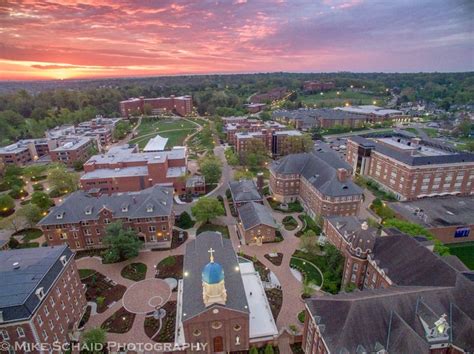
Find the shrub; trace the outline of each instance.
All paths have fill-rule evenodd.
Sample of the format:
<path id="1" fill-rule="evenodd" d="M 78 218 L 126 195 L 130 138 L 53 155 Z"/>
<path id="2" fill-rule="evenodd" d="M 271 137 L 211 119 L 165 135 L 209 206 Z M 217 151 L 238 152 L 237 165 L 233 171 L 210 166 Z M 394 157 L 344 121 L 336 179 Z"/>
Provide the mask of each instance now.
<path id="1" fill-rule="evenodd" d="M 35 183 L 37 184 L 33 184 L 33 186 L 32 186 L 34 191 L 42 191 L 44 190 L 44 186 L 41 184 L 39 183 Z"/>
<path id="2" fill-rule="evenodd" d="M 191 228 L 195 225 L 195 221 L 193 220 L 192 219 L 190 215 L 186 211 L 182 213 L 181 213 L 176 224 L 179 228 L 183 229 L 187 229 Z"/>

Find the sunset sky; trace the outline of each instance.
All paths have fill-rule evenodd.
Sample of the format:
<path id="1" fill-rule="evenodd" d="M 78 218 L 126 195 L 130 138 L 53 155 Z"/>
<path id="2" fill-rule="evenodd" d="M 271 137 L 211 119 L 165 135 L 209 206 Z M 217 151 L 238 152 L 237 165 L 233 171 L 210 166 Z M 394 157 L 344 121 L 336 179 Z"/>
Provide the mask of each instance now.
<path id="1" fill-rule="evenodd" d="M 470 71 L 474 69 L 474 1 L 470 0 L 229 0 L 222 1 L 193 0 L 81 0 L 0 0 L 0 80 L 23 79 L 54 79 L 181 74 L 291 71 L 296 72 L 345 71 L 383 71 L 394 72 L 435 71 Z"/>

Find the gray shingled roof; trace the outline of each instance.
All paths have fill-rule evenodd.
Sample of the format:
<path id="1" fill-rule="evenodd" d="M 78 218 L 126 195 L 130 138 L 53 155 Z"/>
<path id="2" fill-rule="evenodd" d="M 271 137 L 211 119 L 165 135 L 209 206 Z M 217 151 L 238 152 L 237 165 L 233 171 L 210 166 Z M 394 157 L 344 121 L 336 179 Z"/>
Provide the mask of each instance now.
<path id="1" fill-rule="evenodd" d="M 388 236 L 378 237 L 375 242 L 371 257 L 377 264 L 395 284 L 402 286 L 453 286 L 455 281 L 457 270 L 444 261 L 441 257 L 434 253 L 410 236 L 403 234 Z"/>
<path id="2" fill-rule="evenodd" d="M 253 180 L 246 179 L 242 179 L 238 181 L 229 181 L 229 187 L 234 201 L 237 202 L 262 201 L 262 197 L 258 191 L 256 186 Z"/>
<path id="3" fill-rule="evenodd" d="M 239 270 L 236 270 L 239 265 L 236 254 L 233 248 L 232 243 L 229 239 L 224 239 L 221 234 L 214 232 L 203 232 L 186 245 L 186 249 L 184 259 L 184 271 L 189 273 L 183 279 L 183 322 L 198 315 L 204 311 L 216 307 L 223 307 L 244 313 L 249 313 L 248 305 L 241 275 Z M 215 304 L 205 308 L 202 295 L 202 280 L 201 273 L 206 264 L 211 260 L 208 251 L 211 247 L 215 250 L 214 255 L 215 262 L 220 264 L 224 268 L 225 286 L 227 294 L 227 300 L 225 305 Z"/>
<path id="4" fill-rule="evenodd" d="M 342 182 L 338 180 L 336 172 L 338 168 L 344 168 L 350 171 L 351 167 L 344 161 L 333 151 L 323 143 L 319 143 L 312 152 L 288 155 L 272 163 L 270 168 L 274 173 L 281 174 L 299 174 L 309 181 L 315 188 L 319 190 L 322 194 L 335 197 L 342 196 L 362 195 L 362 189 L 355 184 L 350 178 Z"/>
<path id="5" fill-rule="evenodd" d="M 354 216 L 336 216 L 332 217 L 327 217 L 328 222 L 332 224 L 343 236 L 352 246 L 355 249 L 360 248 L 362 252 L 373 249 L 378 232 L 377 228 L 369 227 L 365 231 L 362 227 L 363 220 L 361 220 Z"/>
<path id="6" fill-rule="evenodd" d="M 376 346 L 382 346 L 391 353 L 403 353 L 410 352 L 415 353 L 429 352 L 424 331 L 419 316 L 430 321 L 434 318 L 439 319 L 443 314 L 447 314 L 452 328 L 451 335 L 451 342 L 468 351 L 472 351 L 474 347 L 474 339 L 472 335 L 474 328 L 474 308 L 472 300 L 472 293 L 474 289 L 474 283 L 458 273 L 453 287 L 393 287 L 382 289 L 358 291 L 347 294 L 343 293 L 333 296 L 326 296 L 310 299 L 305 303 L 322 330 L 322 335 L 331 352 L 338 353 L 342 352 L 355 353 L 360 346 L 364 347 L 368 352 L 375 351 Z M 430 326 L 435 325 L 431 321 Z"/>
<path id="7" fill-rule="evenodd" d="M 173 204 L 173 189 L 156 185 L 155 186 L 136 192 L 117 193 L 110 195 L 93 196 L 84 191 L 78 191 L 73 193 L 69 196 L 60 204 L 56 206 L 50 211 L 48 215 L 41 220 L 37 225 L 51 225 L 73 223 L 89 220 L 94 220 L 98 219 L 100 211 L 105 208 L 111 211 L 113 218 L 129 218 L 134 219 L 138 218 L 162 216 L 170 216 Z M 58 218 L 57 215 L 62 215 L 62 218 Z"/>
<path id="8" fill-rule="evenodd" d="M 276 228 L 278 227 L 270 212 L 267 207 L 261 204 L 253 202 L 249 202 L 238 208 L 238 213 L 244 229 L 248 230 L 256 226 L 261 224 Z"/>
<path id="9" fill-rule="evenodd" d="M 63 246 L 47 247 L 1 251 L 0 254 L 0 277 L 1 281 L 0 292 L 0 311 L 2 311 L 4 322 L 22 320 L 30 318 L 40 303 L 39 299 L 35 293 L 38 288 L 43 288 L 46 295 L 58 276 L 63 271 L 64 267 L 60 259 L 64 255 L 68 262 L 73 256 L 72 252 L 67 246 Z"/>

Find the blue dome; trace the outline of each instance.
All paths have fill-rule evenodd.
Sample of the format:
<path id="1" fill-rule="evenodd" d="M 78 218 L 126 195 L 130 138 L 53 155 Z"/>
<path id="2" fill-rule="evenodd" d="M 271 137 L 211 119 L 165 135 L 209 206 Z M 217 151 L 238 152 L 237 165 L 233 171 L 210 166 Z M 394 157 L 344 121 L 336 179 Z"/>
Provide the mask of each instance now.
<path id="1" fill-rule="evenodd" d="M 204 268 L 202 272 L 202 280 L 208 284 L 216 284 L 220 282 L 224 279 L 224 271 L 221 265 L 217 263 L 213 262 L 209 262 Z"/>

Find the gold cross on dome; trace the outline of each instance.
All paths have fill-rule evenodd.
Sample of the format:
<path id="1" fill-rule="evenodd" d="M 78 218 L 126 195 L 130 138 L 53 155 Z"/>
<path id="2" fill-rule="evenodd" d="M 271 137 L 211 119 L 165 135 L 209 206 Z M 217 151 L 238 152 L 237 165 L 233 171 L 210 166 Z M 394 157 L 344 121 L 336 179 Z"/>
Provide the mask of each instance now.
<path id="1" fill-rule="evenodd" d="M 212 250 L 212 246 L 208 251 L 210 254 L 210 262 L 213 263 L 214 261 L 214 257 L 213 253 L 216 251 L 213 249 Z"/>

